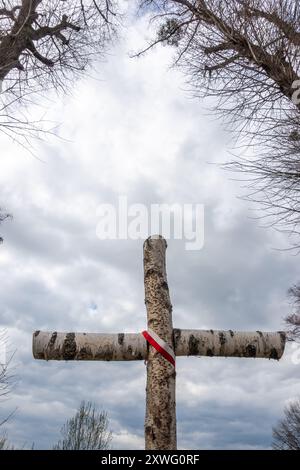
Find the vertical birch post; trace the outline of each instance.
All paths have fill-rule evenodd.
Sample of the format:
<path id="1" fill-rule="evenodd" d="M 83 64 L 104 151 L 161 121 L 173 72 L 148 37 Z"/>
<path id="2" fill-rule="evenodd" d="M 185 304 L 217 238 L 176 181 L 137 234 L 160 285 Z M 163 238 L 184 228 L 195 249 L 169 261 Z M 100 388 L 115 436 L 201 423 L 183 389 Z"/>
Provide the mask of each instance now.
<path id="1" fill-rule="evenodd" d="M 146 413 L 145 424 L 145 450 L 173 450 L 177 449 L 176 426 L 175 389 L 175 379 L 176 375 L 175 368 L 149 344 L 147 363 Z M 160 236 L 147 238 L 144 244 L 144 269 L 145 301 L 147 312 L 147 325 L 174 350 L 173 328 L 172 321 L 172 308 L 167 281 L 165 256 L 167 245 L 166 241 Z"/>

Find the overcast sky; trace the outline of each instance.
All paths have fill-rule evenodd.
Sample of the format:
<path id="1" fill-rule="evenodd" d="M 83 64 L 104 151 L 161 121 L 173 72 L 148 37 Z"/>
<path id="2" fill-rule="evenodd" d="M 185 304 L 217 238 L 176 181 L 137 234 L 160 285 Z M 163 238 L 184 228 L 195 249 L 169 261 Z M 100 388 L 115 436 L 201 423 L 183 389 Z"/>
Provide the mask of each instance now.
<path id="1" fill-rule="evenodd" d="M 286 290 L 299 279 L 299 260 L 289 252 L 275 249 L 288 246 L 288 240 L 270 228 L 266 230 L 255 217 L 254 206 L 237 198 L 243 191 L 231 175 L 212 163 L 227 160 L 231 137 L 226 135 L 221 123 L 209 117 L 202 102 L 190 98 L 182 74 L 170 68 L 172 50 L 158 47 L 139 60 L 129 58 L 128 52 L 145 41 L 146 22 L 141 17 L 124 32 L 122 41 L 115 46 L 105 64 L 98 64 L 93 76 L 77 83 L 70 97 L 50 102 L 50 117 L 62 123 L 60 133 L 66 140 L 54 139 L 37 145 L 36 158 L 1 136 L 0 203 L 15 217 L 1 226 L 1 233 L 6 242 L 0 247 L 0 328 L 7 329 L 12 349 L 16 348 L 15 363 L 18 381 L 9 400 L 0 405 L 0 419 L 17 406 L 17 412 L 6 428 L 10 440 L 18 446 L 35 444 L 36 449 L 50 448 L 59 437 L 59 430 L 65 420 L 72 416 L 82 399 L 93 401 L 109 413 L 114 448 L 143 448 L 146 370 L 144 363 L 70 363 L 34 361 L 31 351 L 32 332 L 37 329 L 48 330 L 99 332 L 140 332 L 146 325 L 143 285 L 142 240 L 99 240 L 96 235 L 97 207 L 104 203 L 116 204 L 120 195 L 127 195 L 129 203 L 181 203 L 205 204 L 205 244 L 201 251 L 186 251 L 184 241 L 170 240 L 167 252 L 167 266 L 174 325 L 178 327 L 248 330 L 277 330 L 283 327 L 282 319 L 289 310 Z M 294 349 L 289 345 L 281 362 L 259 359 L 179 358 L 177 362 L 177 412 L 179 449 L 265 449 L 270 447 L 272 427 L 281 416 L 284 405 L 300 394 L 299 376 L 300 368 L 290 360 Z"/>

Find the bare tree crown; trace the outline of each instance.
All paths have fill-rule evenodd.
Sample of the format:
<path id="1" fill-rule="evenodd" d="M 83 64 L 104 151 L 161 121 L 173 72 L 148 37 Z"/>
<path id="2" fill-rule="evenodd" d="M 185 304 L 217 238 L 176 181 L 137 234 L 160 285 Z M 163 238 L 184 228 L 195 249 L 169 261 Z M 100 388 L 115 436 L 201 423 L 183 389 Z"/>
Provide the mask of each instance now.
<path id="1" fill-rule="evenodd" d="M 9 134 L 27 131 L 31 129 L 31 125 L 11 108 L 14 103 L 18 105 L 30 103 L 32 94 L 41 93 L 50 88 L 66 90 L 74 78 L 81 75 L 95 54 L 102 55 L 107 45 L 114 35 L 116 22 L 115 4 L 113 0 L 0 0 L 0 116 L 1 130 Z"/>
<path id="2" fill-rule="evenodd" d="M 298 399 L 289 404 L 284 410 L 284 417 L 273 429 L 273 448 L 277 450 L 300 450 L 300 400 Z"/>
<path id="3" fill-rule="evenodd" d="M 149 46 L 162 42 L 176 46 L 175 63 L 182 67 L 188 78 L 191 90 L 196 97 L 212 97 L 213 112 L 231 124 L 231 128 L 239 131 L 239 143 L 244 142 L 248 146 L 246 151 L 229 164 L 229 168 L 243 173 L 249 182 L 251 198 L 260 202 L 271 221 L 291 232 L 299 233 L 300 213 L 299 195 L 300 172 L 299 156 L 300 152 L 300 12 L 299 2 L 291 0 L 140 0 L 143 8 L 151 7 L 158 25 L 158 36 Z"/>
<path id="4" fill-rule="evenodd" d="M 98 411 L 94 403 L 82 401 L 76 413 L 61 429 L 62 439 L 52 448 L 55 450 L 104 450 L 108 449 L 112 438 L 111 433 L 108 429 L 108 421 L 107 414 L 103 411 Z"/>

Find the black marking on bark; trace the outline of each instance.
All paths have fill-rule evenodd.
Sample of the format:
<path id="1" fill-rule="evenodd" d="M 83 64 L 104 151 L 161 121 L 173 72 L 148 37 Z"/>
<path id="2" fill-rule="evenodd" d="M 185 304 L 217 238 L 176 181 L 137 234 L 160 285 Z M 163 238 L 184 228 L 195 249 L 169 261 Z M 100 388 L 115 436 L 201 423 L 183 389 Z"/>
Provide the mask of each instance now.
<path id="1" fill-rule="evenodd" d="M 104 360 L 106 361 L 110 361 L 113 360 L 113 351 L 114 350 L 110 349 L 106 351 L 104 356 Z"/>
<path id="2" fill-rule="evenodd" d="M 154 422 L 155 424 L 158 429 L 162 428 L 161 427 L 161 421 L 160 417 L 156 416 L 155 415 Z"/>
<path id="3" fill-rule="evenodd" d="M 261 331 L 257 330 L 256 332 L 261 336 L 259 337 L 263 337 L 263 333 Z"/>
<path id="4" fill-rule="evenodd" d="M 208 348 L 207 351 L 206 355 L 210 357 L 213 357 L 214 355 L 213 351 L 211 350 L 213 349 Z"/>
<path id="5" fill-rule="evenodd" d="M 225 334 L 223 332 L 219 332 L 219 340 L 222 347 L 226 342 L 227 342 Z"/>
<path id="6" fill-rule="evenodd" d="M 210 333 L 213 335 L 214 334 L 214 330 L 212 329 L 211 328 Z"/>
<path id="7" fill-rule="evenodd" d="M 161 278 L 161 272 L 160 267 L 159 267 L 152 266 L 148 268 L 146 272 L 145 270 L 144 276 L 144 280 L 145 279 L 154 274 L 157 275 L 159 275 Z"/>
<path id="8" fill-rule="evenodd" d="M 246 351 L 246 356 L 249 357 L 256 357 L 256 346 L 255 346 L 252 344 L 248 344 L 245 349 Z"/>
<path id="9" fill-rule="evenodd" d="M 34 332 L 34 337 L 37 337 L 39 335 L 40 331 L 41 330 L 38 330 Z"/>
<path id="10" fill-rule="evenodd" d="M 119 333 L 118 336 L 118 343 L 121 347 L 123 345 L 124 341 L 124 335 L 123 333 Z"/>
<path id="11" fill-rule="evenodd" d="M 77 356 L 77 359 L 86 360 L 88 360 L 93 358 L 91 348 L 89 347 L 82 347 L 79 352 Z"/>
<path id="12" fill-rule="evenodd" d="M 47 349 L 46 357 L 47 356 L 50 356 L 51 359 L 57 360 L 61 359 L 60 347 L 55 348 L 55 345 L 57 337 L 57 332 L 53 332 L 50 339 L 46 349 Z M 45 358 L 48 359 L 47 357 Z"/>
<path id="13" fill-rule="evenodd" d="M 107 348 L 103 351 L 100 347 L 95 355 L 95 359 L 98 360 L 111 361 L 113 358 L 113 349 Z"/>
<path id="14" fill-rule="evenodd" d="M 181 334 L 181 329 L 173 329 L 173 340 L 175 347 L 175 351 L 177 346 L 177 345 L 180 340 Z"/>
<path id="15" fill-rule="evenodd" d="M 129 345 L 127 351 L 128 349 L 128 352 L 131 356 L 132 354 L 132 347 L 133 346 Z"/>
<path id="16" fill-rule="evenodd" d="M 233 337 L 234 337 L 234 332 L 231 330 L 229 330 L 230 336 Z"/>
<path id="17" fill-rule="evenodd" d="M 270 354 L 270 359 L 274 359 L 277 360 L 279 359 L 278 354 L 278 352 L 276 348 L 272 348 Z"/>
<path id="18" fill-rule="evenodd" d="M 136 355 L 136 359 L 139 360 L 143 360 L 144 358 L 142 354 L 143 353 L 139 353 Z"/>
<path id="19" fill-rule="evenodd" d="M 148 436 L 149 435 L 152 433 L 152 428 L 149 424 L 149 426 L 146 426 L 145 428 L 145 432 Z M 153 434 L 154 436 L 154 433 Z"/>
<path id="20" fill-rule="evenodd" d="M 101 349 L 102 348 L 98 348 L 97 352 L 96 352 L 94 357 L 96 361 L 97 360 L 101 360 L 103 359 L 103 355 Z"/>
<path id="21" fill-rule="evenodd" d="M 62 356 L 64 360 L 72 360 L 75 358 L 76 352 L 76 348 L 75 333 L 67 333 L 62 348 Z"/>
<path id="22" fill-rule="evenodd" d="M 165 423 L 167 425 L 167 429 L 170 429 L 171 427 L 172 421 L 172 417 L 170 413 L 169 412 Z M 172 402 L 172 398 L 171 393 L 168 393 L 168 402 L 170 403 Z"/>
<path id="23" fill-rule="evenodd" d="M 51 336 L 50 340 L 48 344 L 48 347 L 51 349 L 53 349 L 57 336 L 57 332 L 53 332 L 53 334 Z"/>
<path id="24" fill-rule="evenodd" d="M 195 336 L 191 334 L 189 338 L 188 347 L 188 355 L 198 355 L 199 353 L 199 341 Z"/>
<path id="25" fill-rule="evenodd" d="M 284 349 L 286 341 L 286 333 L 281 331 L 279 332 L 280 336 L 281 342 L 283 349 Z"/>

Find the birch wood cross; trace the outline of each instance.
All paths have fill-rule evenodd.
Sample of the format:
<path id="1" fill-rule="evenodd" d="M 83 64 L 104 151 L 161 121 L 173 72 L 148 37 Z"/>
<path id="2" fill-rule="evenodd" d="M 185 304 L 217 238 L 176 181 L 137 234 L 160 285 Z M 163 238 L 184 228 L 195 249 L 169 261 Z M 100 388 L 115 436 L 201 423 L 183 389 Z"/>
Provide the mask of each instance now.
<path id="1" fill-rule="evenodd" d="M 165 255 L 167 244 L 161 236 L 155 236 L 147 239 L 144 244 L 144 277 L 148 330 L 142 333 L 126 334 L 77 333 L 71 332 L 65 333 L 36 331 L 33 335 L 33 354 L 35 359 L 50 360 L 67 360 L 120 361 L 147 360 L 146 416 L 145 421 L 145 448 L 149 450 L 175 450 L 177 446 L 176 429 L 175 384 L 175 356 L 211 356 L 280 359 L 284 351 L 286 337 L 284 332 L 251 332 L 173 329 L 172 320 L 172 309 L 167 281 Z"/>

